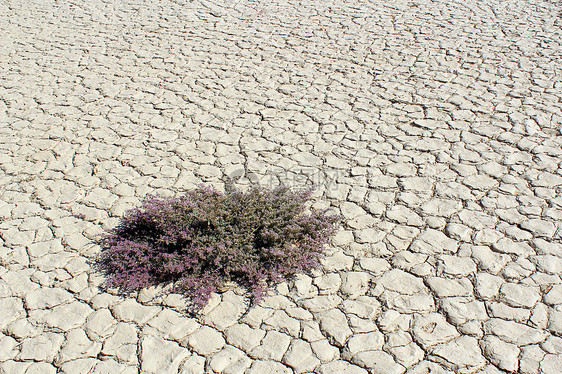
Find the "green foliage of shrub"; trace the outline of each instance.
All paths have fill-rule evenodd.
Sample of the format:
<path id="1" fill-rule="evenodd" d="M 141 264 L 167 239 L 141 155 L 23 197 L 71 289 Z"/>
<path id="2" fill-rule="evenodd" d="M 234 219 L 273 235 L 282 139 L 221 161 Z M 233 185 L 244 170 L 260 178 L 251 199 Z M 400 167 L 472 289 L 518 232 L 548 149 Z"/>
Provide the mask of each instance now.
<path id="1" fill-rule="evenodd" d="M 305 215 L 305 206 L 310 197 L 312 191 L 294 192 L 284 186 L 272 190 L 253 188 L 247 192 L 233 191 L 223 194 L 211 188 L 198 188 L 176 198 L 163 198 L 148 196 L 139 207 L 127 212 L 116 228 L 106 233 L 100 241 L 102 249 L 96 260 L 98 266 L 106 276 L 106 286 L 119 288 L 123 291 L 131 291 L 154 285 L 173 283 L 173 291 L 185 294 L 196 309 L 203 307 L 211 295 L 227 282 L 236 282 L 250 291 L 253 301 L 259 301 L 269 287 L 294 275 L 318 267 L 326 244 L 334 233 L 339 217 L 315 209 Z"/>

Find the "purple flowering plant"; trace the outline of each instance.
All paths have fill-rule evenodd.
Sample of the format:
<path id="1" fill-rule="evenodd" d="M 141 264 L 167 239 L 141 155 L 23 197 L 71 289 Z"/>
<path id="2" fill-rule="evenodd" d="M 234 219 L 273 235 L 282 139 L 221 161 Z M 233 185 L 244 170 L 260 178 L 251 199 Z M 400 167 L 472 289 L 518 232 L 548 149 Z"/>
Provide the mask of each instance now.
<path id="1" fill-rule="evenodd" d="M 255 187 L 246 192 L 235 190 L 222 193 L 208 187 L 200 187 L 175 198 L 160 198 L 149 194 L 140 207 L 127 211 L 117 227 L 105 233 L 100 240 L 102 250 L 96 258 L 97 265 L 106 276 L 106 285 L 127 292 L 154 285 L 173 284 L 172 291 L 184 294 L 196 310 L 205 306 L 212 293 L 218 291 L 225 282 L 236 282 L 248 290 L 254 302 L 259 301 L 268 288 L 297 274 L 318 267 L 324 251 L 324 246 L 335 232 L 340 216 L 328 215 L 326 210 L 313 210 L 305 214 L 305 206 L 313 190 L 294 192 L 286 187 L 279 187 L 271 190 Z"/>

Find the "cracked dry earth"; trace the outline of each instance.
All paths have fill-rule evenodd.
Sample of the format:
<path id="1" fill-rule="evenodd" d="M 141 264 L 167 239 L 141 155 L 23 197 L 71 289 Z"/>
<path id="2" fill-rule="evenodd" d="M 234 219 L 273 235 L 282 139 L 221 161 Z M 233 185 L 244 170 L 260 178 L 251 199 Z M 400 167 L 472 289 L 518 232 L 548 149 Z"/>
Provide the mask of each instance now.
<path id="1" fill-rule="evenodd" d="M 559 3 L 532 0 L 294 1 L 144 1 L 140 0 L 36 1 L 2 0 L 0 6 L 0 373 L 507 373 L 559 373 L 562 362 L 562 22 Z M 203 182 L 221 188 L 228 177 L 240 185 L 285 183 L 293 187 L 317 184 L 315 204 L 341 213 L 346 218 L 320 270 L 280 286 L 258 306 L 248 310 L 244 297 L 231 290 L 215 297 L 200 316 L 186 316 L 182 296 L 148 289 L 126 298 L 99 288 L 104 279 L 90 268 L 89 261 L 100 249 L 91 242 L 148 193 L 172 195 Z"/>

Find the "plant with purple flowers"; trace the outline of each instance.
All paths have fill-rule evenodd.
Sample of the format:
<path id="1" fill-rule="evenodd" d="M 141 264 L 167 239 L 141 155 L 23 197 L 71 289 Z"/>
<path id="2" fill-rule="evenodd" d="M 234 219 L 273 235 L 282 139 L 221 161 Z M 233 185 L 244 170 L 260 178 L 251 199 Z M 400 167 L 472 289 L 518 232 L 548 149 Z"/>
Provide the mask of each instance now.
<path id="1" fill-rule="evenodd" d="M 335 232 L 339 217 L 327 214 L 326 210 L 314 210 L 305 215 L 305 203 L 310 199 L 312 190 L 293 192 L 286 187 L 280 187 L 270 190 L 255 187 L 246 192 L 233 190 L 223 194 L 211 188 L 200 187 L 175 198 L 161 198 L 149 195 L 140 206 L 127 212 L 117 227 L 104 234 L 100 241 L 102 250 L 96 259 L 98 267 L 106 276 L 106 286 L 119 288 L 123 291 L 131 291 L 154 285 L 172 283 L 172 290 L 186 295 L 195 309 L 201 309 L 206 304 L 212 292 L 216 292 L 225 282 L 235 282 L 246 288 L 250 293 L 254 302 L 259 301 L 270 286 L 318 266 L 324 251 L 324 246 Z"/>

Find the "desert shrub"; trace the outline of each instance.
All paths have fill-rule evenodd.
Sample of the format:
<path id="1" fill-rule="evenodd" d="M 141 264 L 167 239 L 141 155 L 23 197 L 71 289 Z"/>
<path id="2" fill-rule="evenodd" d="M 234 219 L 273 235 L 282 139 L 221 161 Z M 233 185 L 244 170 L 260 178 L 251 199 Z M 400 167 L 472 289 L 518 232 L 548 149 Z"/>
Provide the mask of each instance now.
<path id="1" fill-rule="evenodd" d="M 200 187 L 175 198 L 161 198 L 149 195 L 138 208 L 132 209 L 125 214 L 116 228 L 105 233 L 100 241 L 102 249 L 96 260 L 98 266 L 106 276 L 106 285 L 130 291 L 153 285 L 173 283 L 172 291 L 185 294 L 197 310 L 205 305 L 212 294 L 226 282 L 235 282 L 246 288 L 250 293 L 252 301 L 259 301 L 268 287 L 301 272 L 306 272 L 318 266 L 326 243 L 334 232 L 339 217 L 327 214 L 325 210 L 312 210 L 305 215 L 305 206 L 310 197 L 312 190 L 293 192 L 284 186 L 274 189 L 253 188 L 247 192 L 233 190 L 224 194 L 213 189 Z"/>

